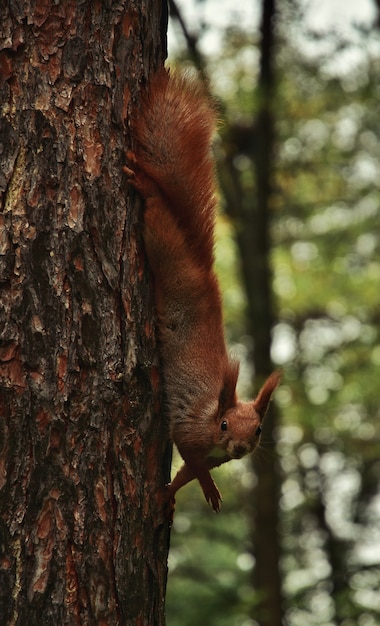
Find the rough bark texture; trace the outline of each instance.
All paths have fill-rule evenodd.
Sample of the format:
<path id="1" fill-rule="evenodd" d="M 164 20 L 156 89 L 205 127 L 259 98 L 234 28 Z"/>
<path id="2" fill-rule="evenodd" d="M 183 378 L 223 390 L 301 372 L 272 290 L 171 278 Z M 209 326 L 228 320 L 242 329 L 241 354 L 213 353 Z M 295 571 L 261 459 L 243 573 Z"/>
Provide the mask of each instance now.
<path id="1" fill-rule="evenodd" d="M 141 238 L 142 212 L 136 194 L 129 192 L 122 169 L 127 130 L 128 102 L 137 96 L 140 78 L 162 62 L 165 54 L 166 11 L 157 0 L 129 2 L 62 0 L 58 2 L 2 2 L 0 34 L 0 607 L 0 624 L 56 624 L 163 625 L 168 534 L 160 499 L 167 469 L 162 466 L 167 444 L 167 429 L 159 412 L 159 377 L 149 276 Z"/>

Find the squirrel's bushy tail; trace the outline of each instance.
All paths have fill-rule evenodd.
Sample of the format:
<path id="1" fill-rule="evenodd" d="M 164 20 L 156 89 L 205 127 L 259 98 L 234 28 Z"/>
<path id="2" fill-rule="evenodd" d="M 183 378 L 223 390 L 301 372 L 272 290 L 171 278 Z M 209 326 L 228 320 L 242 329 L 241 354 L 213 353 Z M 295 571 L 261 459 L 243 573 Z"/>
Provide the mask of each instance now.
<path id="1" fill-rule="evenodd" d="M 210 269 L 213 259 L 213 234 L 215 217 L 216 191 L 216 179 L 211 151 L 211 144 L 216 125 L 216 114 L 215 109 L 202 84 L 197 78 L 188 74 L 174 75 L 163 69 L 150 79 L 146 88 L 142 90 L 141 97 L 132 113 L 131 120 L 135 153 L 138 164 L 146 174 L 156 182 L 168 202 L 168 207 L 177 221 L 179 227 L 186 232 L 186 238 L 190 243 L 200 262 Z"/>

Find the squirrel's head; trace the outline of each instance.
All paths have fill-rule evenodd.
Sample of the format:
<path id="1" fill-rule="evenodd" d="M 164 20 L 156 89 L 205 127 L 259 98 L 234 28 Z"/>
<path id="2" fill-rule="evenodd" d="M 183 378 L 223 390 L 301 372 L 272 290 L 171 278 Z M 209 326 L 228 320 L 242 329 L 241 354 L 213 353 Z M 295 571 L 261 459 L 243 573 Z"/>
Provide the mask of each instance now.
<path id="1" fill-rule="evenodd" d="M 268 378 L 260 390 L 255 400 L 250 402 L 237 402 L 235 406 L 231 408 L 219 419 L 216 446 L 226 452 L 230 458 L 240 458 L 253 451 L 259 443 L 262 427 L 262 423 L 268 408 L 273 393 L 280 382 L 281 374 L 279 371 L 275 371 Z"/>

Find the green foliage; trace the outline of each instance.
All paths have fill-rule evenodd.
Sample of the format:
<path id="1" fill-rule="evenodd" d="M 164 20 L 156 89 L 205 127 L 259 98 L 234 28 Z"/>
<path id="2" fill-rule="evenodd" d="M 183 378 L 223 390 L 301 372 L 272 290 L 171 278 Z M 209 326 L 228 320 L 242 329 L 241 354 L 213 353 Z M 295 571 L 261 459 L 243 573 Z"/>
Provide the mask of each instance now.
<path id="1" fill-rule="evenodd" d="M 275 398 L 282 411 L 282 425 L 277 434 L 276 451 L 280 461 L 283 479 L 280 503 L 283 583 L 287 626 L 312 625 L 373 626 L 380 622 L 378 591 L 380 580 L 380 426 L 379 382 L 380 378 L 380 165 L 379 117 L 378 112 L 380 55 L 374 53 L 366 58 L 360 74 L 354 69 L 341 78 L 327 73 L 324 62 L 306 59 L 290 35 L 295 28 L 284 22 L 280 25 L 277 61 L 278 88 L 274 108 L 277 132 L 272 201 L 272 262 L 277 319 L 273 335 L 273 361 L 285 369 L 285 379 Z M 216 517 L 207 510 L 198 485 L 190 485 L 179 494 L 177 518 L 172 537 L 172 567 L 169 579 L 168 626 L 192 624 L 255 626 L 255 595 L 251 587 L 253 560 L 238 557 L 250 553 L 246 484 L 256 480 L 246 464 L 241 482 L 241 465 L 214 472 L 226 498 L 221 515 Z M 257 54 L 253 39 L 235 29 L 226 32 L 223 53 L 210 64 L 213 87 L 224 103 L 225 117 L 232 125 L 243 122 L 250 128 L 254 124 L 255 98 L 252 72 Z M 245 297 L 239 284 L 237 254 L 233 239 L 233 224 L 222 217 L 218 227 L 217 268 L 221 278 L 229 338 L 238 346 L 245 344 Z M 233 162 L 246 194 L 254 193 L 251 158 L 235 144 Z M 225 128 L 221 149 L 227 157 L 231 151 L 231 134 Z M 258 461 L 265 464 L 265 455 L 274 451 L 271 442 L 264 442 Z"/>
<path id="2" fill-rule="evenodd" d="M 222 284 L 223 305 L 225 322 L 229 332 L 231 341 L 235 341 L 243 335 L 245 330 L 244 309 L 245 311 L 245 295 L 239 280 L 238 263 L 237 264 L 238 253 L 232 230 L 231 225 L 222 215 L 218 221 L 216 231 L 215 262 L 216 270 Z"/>
<path id="3" fill-rule="evenodd" d="M 250 578 L 254 562 L 249 542 L 249 516 L 241 513 L 241 502 L 247 498 L 252 479 L 251 472 L 246 460 L 233 462 L 214 471 L 214 476 L 224 498 L 222 513 L 216 515 L 206 503 L 198 483 L 193 482 L 180 491 L 177 497 L 177 506 L 172 533 L 169 566 L 170 573 L 168 586 L 167 603 L 170 626 L 192 626 L 196 624 L 211 626 L 237 626 L 247 622 L 254 609 L 256 598 L 250 582 Z M 181 461 L 177 458 L 174 463 L 175 468 L 179 467 Z"/>

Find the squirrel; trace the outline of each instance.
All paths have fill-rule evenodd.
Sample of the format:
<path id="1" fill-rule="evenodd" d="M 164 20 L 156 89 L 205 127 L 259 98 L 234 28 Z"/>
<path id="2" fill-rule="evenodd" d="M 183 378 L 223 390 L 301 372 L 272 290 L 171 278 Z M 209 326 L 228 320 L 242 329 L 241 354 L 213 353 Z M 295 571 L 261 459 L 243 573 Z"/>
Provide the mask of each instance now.
<path id="1" fill-rule="evenodd" d="M 145 202 L 143 235 L 148 259 L 154 281 L 165 400 L 170 423 L 171 438 L 185 462 L 167 488 L 167 506 L 171 520 L 174 512 L 176 491 L 193 479 L 198 479 L 206 498 L 216 513 L 220 511 L 221 495 L 209 471 L 231 459 L 240 458 L 254 450 L 259 443 L 263 420 L 273 393 L 281 379 L 280 371 L 274 371 L 265 382 L 254 401 L 244 402 L 238 400 L 236 392 L 239 364 L 228 355 L 224 336 L 221 295 L 214 269 L 214 228 L 216 209 L 216 178 L 211 146 L 217 122 L 216 111 L 202 84 L 196 77 L 183 74 L 173 74 L 162 68 L 149 81 L 131 115 L 131 126 L 134 148 L 126 153 L 127 165 L 123 168 L 131 185 L 140 193 Z"/>

